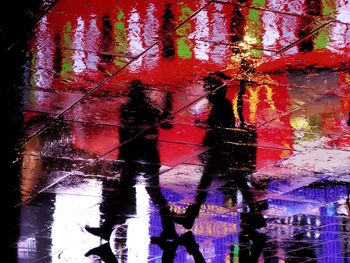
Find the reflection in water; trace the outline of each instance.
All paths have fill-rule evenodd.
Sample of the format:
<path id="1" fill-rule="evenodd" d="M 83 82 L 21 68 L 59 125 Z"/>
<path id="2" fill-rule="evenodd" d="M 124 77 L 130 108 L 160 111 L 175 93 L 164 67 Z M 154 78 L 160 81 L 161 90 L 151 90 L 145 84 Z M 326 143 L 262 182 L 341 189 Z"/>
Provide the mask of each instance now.
<path id="1" fill-rule="evenodd" d="M 108 64 L 112 62 L 112 58 L 113 58 L 110 53 L 113 41 L 114 41 L 112 37 L 112 25 L 111 23 L 109 14 L 105 14 L 102 18 L 101 38 L 101 46 L 100 50 L 105 53 L 100 53 L 101 62 L 104 63 Z"/>
<path id="2" fill-rule="evenodd" d="M 321 0 L 305 0 L 304 7 L 305 5 L 305 12 L 308 16 L 304 16 L 300 19 L 300 23 L 298 26 L 298 31 L 297 35 L 300 39 L 304 38 L 309 35 L 312 31 L 316 20 L 315 16 L 320 16 L 321 14 Z M 309 52 L 313 50 L 314 48 L 314 42 L 315 34 L 311 37 L 309 37 L 302 41 L 298 44 L 299 50 L 301 52 Z"/>
<path id="3" fill-rule="evenodd" d="M 230 22 L 230 28 L 231 38 L 231 42 L 239 44 L 238 43 L 244 40 L 244 30 L 245 18 L 241 12 L 239 8 L 240 7 L 235 6 L 232 11 Z"/>
<path id="4" fill-rule="evenodd" d="M 225 15 L 223 12 L 223 6 L 219 4 L 215 3 L 214 5 L 215 7 L 215 11 L 213 12 L 212 19 L 210 23 L 212 26 L 212 38 L 215 43 L 224 43 L 228 40 L 225 39 L 229 36 L 228 35 L 227 29 L 224 23 L 221 22 L 225 19 Z M 211 53 L 211 57 L 215 63 L 223 63 L 225 59 L 222 55 L 222 54 L 226 54 L 227 50 L 228 50 L 228 46 L 224 45 L 220 45 L 216 45 L 215 44 Z"/>
<path id="5" fill-rule="evenodd" d="M 145 46 L 148 47 L 155 43 L 157 37 L 158 37 L 159 26 L 159 22 L 156 18 L 155 13 L 157 11 L 155 6 L 153 3 L 149 3 L 147 7 L 147 14 L 145 23 L 144 27 L 144 34 L 143 34 Z M 148 54 L 156 59 L 152 59 L 149 63 L 149 68 L 151 69 L 155 67 L 158 61 L 159 46 L 157 44 L 156 46 L 149 50 Z"/>
<path id="6" fill-rule="evenodd" d="M 261 211 L 267 208 L 265 204 L 255 204 L 252 194 L 254 190 L 253 186 L 248 182 L 246 176 L 255 171 L 256 155 L 256 143 L 257 137 L 255 129 L 251 127 L 245 127 L 242 111 L 242 107 L 238 107 L 239 115 L 241 122 L 241 129 L 235 128 L 235 119 L 230 101 L 226 99 L 226 94 L 227 86 L 216 76 L 209 76 L 204 79 L 205 89 L 210 92 L 208 99 L 211 105 L 211 110 L 206 122 L 207 130 L 203 143 L 208 149 L 201 157 L 202 163 L 205 167 L 196 192 L 195 202 L 187 208 L 185 214 L 174 217 L 174 221 L 187 229 L 191 229 L 196 219 L 199 215 L 201 207 L 205 202 L 211 187 L 213 180 L 218 180 L 222 181 L 222 188 L 225 198 L 225 202 L 234 206 L 238 204 L 240 195 L 242 195 L 244 201 L 248 207 L 248 211 L 241 213 L 241 230 L 239 236 L 239 258 L 240 262 L 257 262 L 262 251 L 266 236 L 257 232 L 256 230 L 267 225 Z M 242 82 L 239 94 L 239 101 L 242 101 L 241 97 L 244 93 L 244 82 Z"/>
<path id="7" fill-rule="evenodd" d="M 75 29 L 73 40 L 73 46 L 74 50 L 72 58 L 73 58 L 73 71 L 78 74 L 83 72 L 86 68 L 85 61 L 84 63 L 85 57 L 85 51 L 83 51 L 84 45 L 85 47 L 84 41 L 85 43 L 84 36 L 85 36 L 84 32 L 85 28 L 85 24 L 81 17 L 77 17 L 77 26 Z"/>
<path id="8" fill-rule="evenodd" d="M 97 64 L 99 59 L 96 53 L 95 54 L 95 50 L 97 50 L 97 45 L 100 35 L 98 34 L 100 34 L 99 30 L 97 26 L 97 19 L 95 18 L 91 18 L 86 36 L 86 44 L 87 54 L 86 65 L 88 69 L 92 70 L 96 70 L 97 68 Z"/>
<path id="9" fill-rule="evenodd" d="M 197 39 L 205 40 L 209 38 L 209 24 L 208 11 L 204 10 L 195 16 L 195 30 L 193 33 L 194 38 Z M 209 55 L 210 47 L 209 43 L 202 41 L 195 40 L 194 52 L 195 58 L 201 61 L 208 61 L 209 59 Z"/>
<path id="10" fill-rule="evenodd" d="M 195 263 L 204 263 L 206 262 L 204 258 L 199 249 L 199 245 L 197 244 L 194 236 L 192 231 L 188 231 L 183 234 L 179 236 L 177 236 L 172 240 L 167 239 L 163 237 L 152 237 L 152 243 L 158 245 L 163 251 L 162 258 L 162 262 L 173 263 L 175 258 L 177 250 L 179 246 L 183 246 L 186 248 L 186 252 L 193 257 Z"/>
<path id="11" fill-rule="evenodd" d="M 130 16 L 128 20 L 128 32 L 129 46 L 129 50 L 132 56 L 138 56 L 144 50 L 143 43 L 142 35 L 141 33 L 142 27 L 140 15 L 137 9 L 133 8 L 131 11 Z M 130 71 L 135 71 L 139 70 L 142 64 L 143 57 L 140 57 L 140 58 L 130 65 Z"/>
<path id="12" fill-rule="evenodd" d="M 218 67 L 214 70 L 222 69 L 221 63 L 229 62 L 231 56 L 225 55 L 228 48 L 228 39 L 231 38 L 231 42 L 247 49 L 247 56 L 258 58 L 271 56 L 271 52 L 278 51 L 301 38 L 306 38 L 297 45 L 286 50 L 286 54 L 296 54 L 298 50 L 303 52 L 324 49 L 336 53 L 345 52 L 349 28 L 346 24 L 332 23 L 309 37 L 306 37 L 323 23 L 318 18 L 327 15 L 341 19 L 347 12 L 346 3 L 315 0 L 299 1 L 288 3 L 273 0 L 265 1 L 247 1 L 255 7 L 273 9 L 298 14 L 298 16 L 271 12 L 217 3 L 208 6 L 187 22 L 177 28 L 175 32 L 170 32 L 175 26 L 189 18 L 191 13 L 204 3 L 180 2 L 158 6 L 154 3 L 148 2 L 136 6 L 121 4 L 109 10 L 95 10 L 89 15 L 83 14 L 79 16 L 68 14 L 64 16 L 56 14 L 47 14 L 36 29 L 36 34 L 34 38 L 35 48 L 32 48 L 33 78 L 35 86 L 49 87 L 58 85 L 68 85 L 72 81 L 83 81 L 88 77 L 83 72 L 91 73 L 98 78 L 105 77 L 126 64 L 129 56 L 135 57 L 156 42 L 159 37 L 165 36 L 159 44 L 151 48 L 148 52 L 150 59 L 145 63 L 143 56 L 132 63 L 126 70 L 130 73 L 140 72 L 144 70 L 157 69 L 157 63 L 162 58 L 174 59 L 175 57 L 188 60 L 188 64 L 203 63 L 207 68 Z M 58 72 L 61 67 L 61 79 L 57 78 L 57 83 L 52 81 L 52 71 Z M 97 68 L 98 60 L 98 55 L 102 62 Z M 57 53 L 59 45 L 61 54 Z M 109 64 L 113 59 L 114 65 Z"/>
<path id="13" fill-rule="evenodd" d="M 23 229 L 17 230 L 18 210 L 11 207 L 10 221 L 13 232 L 9 242 L 13 249 L 19 231 L 21 236 L 18 250 L 10 252 L 26 259 L 39 258 L 68 246 L 68 239 L 80 244 L 72 248 L 76 256 L 89 246 L 74 237 L 92 238 L 70 221 L 86 222 L 93 227 L 101 219 L 100 228 L 86 227 L 89 232 L 105 240 L 103 244 L 88 251 L 86 255 L 98 255 L 106 262 L 146 260 L 151 256 L 151 247 L 161 249 L 163 262 L 172 262 L 183 246 L 196 262 L 204 262 L 205 247 L 202 240 L 208 238 L 194 229 L 181 234 L 175 233 L 175 226 L 192 229 L 208 201 L 214 182 L 221 181 L 220 193 L 214 193 L 219 209 L 240 209 L 237 223 L 233 216 L 226 218 L 229 231 L 207 230 L 215 234 L 208 247 L 219 254 L 220 261 L 257 262 L 258 258 L 273 261 L 278 249 L 287 261 L 293 262 L 294 257 L 322 257 L 333 252 L 340 254 L 348 250 L 348 243 L 340 233 L 348 223 L 345 218 L 338 220 L 339 210 L 334 202 L 344 197 L 345 188 L 320 186 L 328 197 L 335 193 L 332 199 L 322 200 L 320 193 L 309 191 L 306 197 L 314 202 L 331 202 L 315 212 L 319 217 L 297 215 L 305 207 L 298 203 L 276 200 L 269 201 L 269 213 L 277 212 L 277 230 L 266 230 L 264 216 L 266 203 L 256 203 L 253 194 L 275 189 L 283 180 L 269 181 L 256 185 L 248 176 L 256 171 L 263 155 L 271 163 L 293 154 L 292 148 L 303 140 L 307 144 L 314 141 L 310 138 L 324 133 L 345 134 L 350 126 L 349 99 L 345 89 L 333 90 L 341 84 L 348 84 L 349 77 L 333 71 L 329 74 L 314 72 L 295 73 L 297 80 L 290 72 L 257 79 L 258 84 L 252 84 L 254 69 L 250 60 L 254 58 L 265 58 L 302 37 L 306 37 L 318 26 L 322 16 L 326 15 L 341 20 L 347 20 L 349 1 L 302 1 L 256 0 L 239 1 L 262 9 L 251 9 L 235 5 L 212 2 L 201 12 L 173 32 L 168 33 L 200 7 L 195 1 L 180 1 L 157 6 L 158 2 L 122 3 L 112 9 L 108 1 L 96 8 L 98 1 L 73 5 L 90 9 L 86 14 L 84 10 L 64 10 L 65 5 L 61 6 L 64 13 L 51 12 L 41 20 L 36 29 L 26 58 L 32 66 L 25 74 L 32 77 L 31 87 L 51 88 L 57 94 L 69 84 L 75 83 L 79 90 L 87 89 L 86 80 L 98 82 L 126 64 L 130 56 L 135 57 L 166 34 L 159 43 L 148 50 L 145 56 L 135 61 L 119 75 L 128 81 L 137 75 L 143 82 L 133 81 L 129 87 L 128 102 L 120 108 L 121 122 L 118 130 L 121 144 L 115 169 L 121 178 L 103 178 L 101 194 L 100 184 L 94 185 L 96 192 L 86 193 L 104 197 L 101 205 L 91 210 L 91 217 L 83 213 L 66 218 L 68 209 L 80 209 L 89 199 L 82 197 L 77 200 L 68 195 L 54 195 L 37 209 L 22 208 L 21 221 Z M 150 104 L 151 95 L 146 95 L 144 83 L 156 83 L 155 88 L 160 88 L 176 79 L 182 87 L 174 86 L 176 103 L 186 97 L 190 103 L 193 93 L 203 94 L 198 76 L 204 76 L 210 71 L 221 69 L 225 63 L 238 74 L 239 87 L 228 95 L 219 74 L 212 74 L 204 79 L 210 107 L 203 144 L 208 150 L 200 156 L 203 170 L 194 201 L 182 216 L 170 213 L 168 199 L 182 190 L 173 186 L 174 193 L 167 195 L 159 189 L 160 153 L 158 147 L 159 128 L 171 128 L 173 124 L 169 121 L 172 104 L 171 93 L 164 92 L 163 111 Z M 27 154 L 22 161 L 22 202 L 36 193 L 40 184 L 48 179 L 42 175 L 54 170 L 39 154 L 49 154 L 48 145 L 55 150 L 60 149 L 56 142 L 68 140 L 63 123 L 58 124 L 63 133 L 43 140 L 33 138 L 23 149 Z M 307 55 L 319 50 L 342 54 L 345 60 L 349 28 L 345 23 L 334 23 L 305 39 L 285 53 L 294 55 L 299 51 Z M 277 119 L 295 107 L 315 99 L 315 89 L 332 92 L 332 110 L 328 104 L 301 113 L 296 111 L 284 120 Z M 149 236 L 151 200 L 161 215 L 162 226 L 154 224 L 161 236 Z M 10 68 L 4 72 L 14 79 L 21 80 L 16 53 L 5 54 Z M 8 187 L 11 205 L 20 202 L 17 176 L 12 176 Z M 18 109 L 23 90 L 10 91 L 14 83 L 5 82 L 6 92 L 11 94 L 12 107 Z M 39 104 L 58 107 L 59 99 L 50 101 L 43 96 L 34 97 L 31 89 L 28 94 L 32 103 L 36 98 Z M 18 124 L 22 122 L 21 113 L 16 111 L 9 114 L 10 130 L 18 130 Z M 27 125 L 50 120 L 50 114 L 25 114 L 31 118 Z M 264 131 L 254 128 L 272 120 L 279 120 Z M 212 227 L 225 225 L 216 218 L 205 225 Z M 257 145 L 272 142 L 272 153 L 266 148 L 257 149 Z M 184 122 L 192 121 L 193 116 L 179 114 Z M 301 231 L 291 224 L 319 230 Z M 346 156 L 349 143 L 345 141 L 342 155 Z M 311 246 L 325 241 L 320 251 Z M 40 238 L 44 228 L 50 240 Z M 17 167 L 10 166 L 11 174 L 18 174 Z M 233 106 L 228 98 L 231 93 L 235 94 Z M 301 198 L 303 190 L 299 188 L 295 198 Z M 280 12 L 270 12 L 262 10 L 280 8 Z M 5 150 L 10 153 L 14 148 L 6 144 Z M 17 134 L 7 134 L 11 142 Z M 288 65 L 293 67 L 297 60 L 290 60 Z M 165 78 L 158 82 L 157 76 L 164 74 Z M 289 213 L 294 216 L 285 217 L 278 214 Z M 296 86 L 304 88 L 298 95 Z M 197 144 L 205 132 L 196 137 Z M 160 126 L 156 129 L 152 124 L 160 122 Z M 64 260 L 61 254 L 54 261 Z M 86 149 L 87 145 L 71 147 Z M 239 239 L 232 241 L 232 235 L 237 235 Z M 332 141 L 331 147 L 341 147 Z M 187 89 L 186 94 L 182 93 L 184 85 Z M 299 135 L 304 128 L 308 133 Z M 89 137 L 83 133 L 79 133 L 80 137 Z M 298 15 L 288 15 L 283 12 L 290 12 Z M 296 131 L 293 137 L 291 124 Z M 98 128 L 91 128 L 92 135 Z M 240 230 L 234 231 L 239 222 Z M 148 76 L 144 70 L 152 70 Z M 260 84 L 266 82 L 280 85 Z M 193 133 L 191 127 L 185 132 Z M 225 234 L 235 232 L 228 238 Z M 269 220 L 275 220 L 273 213 Z"/>
<path id="14" fill-rule="evenodd" d="M 146 191 L 157 208 L 161 216 L 163 230 L 161 236 L 165 238 L 171 238 L 176 236 L 174 225 L 170 218 L 170 212 L 168 203 L 161 192 L 159 186 L 159 180 L 160 158 L 158 150 L 158 128 L 154 127 L 154 124 L 161 122 L 160 127 L 165 128 L 171 128 L 171 124 L 165 119 L 169 117 L 168 110 L 172 109 L 168 102 L 172 100 L 167 100 L 163 111 L 153 107 L 150 103 L 145 93 L 145 86 L 139 81 L 131 81 L 127 103 L 121 106 L 120 110 L 121 126 L 119 130 L 120 145 L 118 159 L 116 166 L 120 173 L 120 177 L 119 181 L 105 179 L 103 182 L 103 200 L 100 206 L 101 218 L 102 219 L 101 226 L 97 228 L 89 227 L 85 227 L 88 232 L 112 243 L 117 253 L 121 252 L 125 255 L 123 250 L 127 249 L 127 256 L 131 262 L 133 258 L 141 257 L 146 261 L 148 256 L 147 249 L 135 252 L 133 248 L 138 248 L 147 247 L 148 233 L 147 221 L 148 199 L 145 195 Z M 104 244 L 101 246 L 93 249 L 87 252 L 86 256 L 94 254 L 99 256 L 103 259 L 112 258 L 112 250 Z M 111 236 L 114 229 L 116 229 L 117 236 L 115 240 Z M 140 180 L 139 176 L 143 176 L 145 181 L 142 185 L 138 183 Z M 129 242 L 137 242 L 137 245 L 128 246 Z"/>
<path id="15" fill-rule="evenodd" d="M 185 23 L 184 25 L 176 29 L 177 37 L 177 50 L 178 56 L 185 59 L 189 59 L 192 58 L 192 52 L 190 46 L 191 42 L 188 38 L 188 37 L 192 30 L 192 27 L 190 23 Z M 179 17 L 179 23 L 184 22 L 193 12 L 190 8 L 185 5 L 185 3 L 182 3 L 183 5 L 181 9 L 181 14 Z"/>
<path id="16" fill-rule="evenodd" d="M 55 47 L 54 58 L 54 62 L 53 69 L 55 73 L 54 76 L 55 78 L 59 77 L 59 75 L 62 70 L 62 52 L 61 47 L 62 43 L 61 36 L 58 34 L 56 34 L 54 40 Z"/>
<path id="17" fill-rule="evenodd" d="M 50 218 L 51 212 L 43 206 L 37 214 L 29 209 L 19 206 L 21 202 L 21 184 L 20 179 L 22 158 L 19 154 L 20 148 L 20 143 L 23 139 L 24 134 L 23 127 L 24 115 L 21 109 L 24 96 L 26 92 L 22 89 L 27 85 L 29 69 L 22 66 L 28 66 L 29 51 L 26 33 L 33 31 L 34 22 L 39 14 L 39 6 L 37 1 L 27 1 L 17 2 L 13 1 L 3 5 L 0 11 L 1 28 L 0 33 L 1 38 L 0 49 L 0 56 L 6 65 L 2 70 L 2 90 L 1 103 L 5 113 L 2 118 L 2 124 L 5 128 L 2 134 L 2 166 L 3 176 L 1 189 L 5 196 L 3 203 L 4 215 L 4 221 L 2 221 L 2 226 L 5 231 L 2 237 L 5 249 L 4 253 L 1 257 L 2 262 L 22 262 L 21 256 L 33 261 L 43 256 L 49 251 L 50 241 L 46 240 L 43 242 L 31 234 L 33 229 L 36 234 L 39 229 L 43 230 L 43 222 Z M 46 21 L 43 19 L 35 33 L 47 36 L 47 46 L 43 43 L 37 45 L 38 58 L 42 68 L 36 67 L 37 72 L 43 70 L 37 81 L 51 81 L 52 76 L 47 75 L 46 69 L 52 66 L 51 54 L 53 46 L 48 33 Z M 19 241 L 20 237 L 26 244 L 22 247 Z M 21 235 L 24 233 L 28 236 L 24 240 Z M 13 20 L 14 16 L 16 19 L 15 23 Z"/>
<path id="18" fill-rule="evenodd" d="M 49 30 L 50 24 L 45 16 L 39 23 L 39 25 L 36 29 L 36 33 L 37 39 L 35 45 L 36 54 L 34 58 L 35 60 L 34 76 L 35 86 L 39 86 L 42 87 L 47 88 L 51 87 L 53 75 L 51 73 L 53 66 L 53 50 L 52 50 L 54 46 L 52 42 L 52 36 Z"/>
<path id="19" fill-rule="evenodd" d="M 70 225 L 69 222 L 74 221 L 82 223 L 87 221 L 91 224 L 98 224 L 99 220 L 99 215 L 98 206 L 95 206 L 89 209 L 89 214 L 76 212 L 83 207 L 90 205 L 92 200 L 91 196 L 101 196 L 101 184 L 93 184 L 88 196 L 82 196 L 76 197 L 73 202 L 71 195 L 63 194 L 52 195 L 52 203 L 42 208 L 47 212 L 49 211 L 52 213 L 51 218 L 42 218 L 37 222 L 44 222 L 51 223 L 50 229 L 52 242 L 49 245 L 48 242 L 44 242 L 53 253 L 61 250 L 70 246 L 74 246 L 74 251 L 63 253 L 60 257 L 52 256 L 51 263 L 58 263 L 64 260 L 70 261 L 76 257 L 76 251 L 85 251 L 87 246 L 86 243 L 81 242 L 82 236 L 82 232 L 80 228 L 75 225 Z M 41 215 L 45 215 L 44 211 L 39 214 Z M 89 261 L 78 261 L 81 262 L 91 262 Z M 67 216 L 68 212 L 70 216 Z"/>
<path id="20" fill-rule="evenodd" d="M 161 43 L 162 43 L 162 57 L 165 58 L 169 59 L 173 58 L 175 54 L 175 50 L 173 37 L 171 33 L 167 34 L 170 31 L 174 28 L 175 23 L 174 21 L 175 17 L 171 9 L 171 5 L 172 4 L 169 3 L 165 4 L 165 8 L 164 13 L 162 17 L 161 31 L 161 35 L 166 34 Z"/>

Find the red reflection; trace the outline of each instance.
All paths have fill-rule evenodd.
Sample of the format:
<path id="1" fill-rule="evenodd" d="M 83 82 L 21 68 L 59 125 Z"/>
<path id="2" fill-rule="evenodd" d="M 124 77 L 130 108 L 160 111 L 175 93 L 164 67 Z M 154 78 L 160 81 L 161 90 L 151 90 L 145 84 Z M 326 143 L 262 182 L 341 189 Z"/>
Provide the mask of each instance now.
<path id="1" fill-rule="evenodd" d="M 164 92 L 173 91 L 173 111 L 177 112 L 204 94 L 202 79 L 212 71 L 225 70 L 227 74 L 240 78 L 247 77 L 261 84 L 251 84 L 243 97 L 243 115 L 247 124 L 258 127 L 258 163 L 258 168 L 292 154 L 294 139 L 289 117 L 280 118 L 294 107 L 288 89 L 290 85 L 287 74 L 264 75 L 270 72 L 280 72 L 290 68 L 301 69 L 312 65 L 317 68 L 346 66 L 348 58 L 347 24 L 331 23 L 308 38 L 309 33 L 326 22 L 325 15 L 333 15 L 340 19 L 347 13 L 343 5 L 320 1 L 318 5 L 312 5 L 311 1 L 296 1 L 289 3 L 278 1 L 247 1 L 246 6 L 252 5 L 262 9 L 251 9 L 228 4 L 212 3 L 191 19 L 163 38 L 165 34 L 190 17 L 201 5 L 195 1 L 174 1 L 166 5 L 161 1 L 134 1 L 116 3 L 109 1 L 61 1 L 39 22 L 30 45 L 30 59 L 31 67 L 29 83 L 34 89 L 44 89 L 56 92 L 77 90 L 86 92 L 119 70 L 124 69 L 99 91 L 108 92 L 125 92 L 128 81 L 138 79 L 161 93 L 151 93 L 147 96 L 157 106 L 164 108 Z M 208 112 L 204 102 L 178 114 L 175 119 L 182 121 L 172 129 L 160 131 L 160 140 L 166 142 L 189 143 L 195 145 L 201 145 L 205 131 L 200 125 L 193 125 L 195 121 L 206 119 Z M 118 106 L 122 100 L 102 96 L 78 105 L 66 114 L 66 119 L 71 120 L 119 126 Z M 116 131 L 100 128 L 73 128 L 75 147 L 96 155 L 102 155 L 118 144 Z M 339 97 L 339 108 L 330 109 L 331 113 L 322 113 L 322 124 L 319 129 L 333 132 L 348 131 L 343 122 L 349 109 L 349 95 L 340 95 L 348 90 L 339 90 L 333 94 Z M 62 105 L 59 114 L 80 97 L 73 95 L 40 97 L 36 95 L 36 101 L 28 110 L 46 111 L 53 108 L 52 112 L 57 113 L 56 105 Z M 233 84 L 226 97 L 232 102 L 237 123 L 239 123 L 237 98 L 238 88 Z M 303 36 L 304 40 L 277 55 L 271 56 L 281 50 Z M 339 77 L 339 87 L 348 82 L 347 77 Z M 246 73 L 252 68 L 257 69 L 255 74 Z M 277 10 L 282 12 L 263 11 L 264 8 Z M 273 152 L 263 147 L 274 147 Z M 276 119 L 271 126 L 265 125 Z M 241 50 L 238 54 L 234 48 Z"/>

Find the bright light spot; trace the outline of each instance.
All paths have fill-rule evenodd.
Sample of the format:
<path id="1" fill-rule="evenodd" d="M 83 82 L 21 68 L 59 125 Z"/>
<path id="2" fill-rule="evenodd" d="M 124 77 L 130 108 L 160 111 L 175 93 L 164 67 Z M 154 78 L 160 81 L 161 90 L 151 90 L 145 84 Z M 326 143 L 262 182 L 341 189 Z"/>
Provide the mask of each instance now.
<path id="1" fill-rule="evenodd" d="M 86 251 L 96 246 L 100 245 L 98 239 L 89 239 L 92 240 L 88 242 L 84 241 L 91 237 L 86 235 L 86 234 L 82 229 L 84 225 L 99 226 L 100 217 L 99 206 L 97 204 L 100 200 L 95 196 L 101 196 L 101 185 L 94 182 L 89 188 L 89 183 L 81 187 L 81 191 L 86 192 L 86 185 L 89 189 L 89 195 L 56 194 L 53 217 L 53 221 L 51 233 L 52 244 L 51 245 L 51 251 L 56 252 L 65 249 L 64 251 L 59 257 L 54 255 L 51 261 L 53 263 L 65 261 L 68 262 L 91 262 L 91 259 L 87 257 L 81 257 L 77 251 Z M 78 189 L 80 187 L 75 184 L 74 189 Z"/>
<path id="2" fill-rule="evenodd" d="M 127 219 L 128 228 L 127 235 L 128 259 L 128 263 L 142 263 L 147 262 L 149 251 L 150 236 L 149 235 L 149 226 L 150 218 L 148 213 L 149 209 L 149 196 L 144 185 L 136 185 L 136 214 L 135 218 Z"/>
<path id="3" fill-rule="evenodd" d="M 290 120 L 290 123 L 293 128 L 297 130 L 308 130 L 310 129 L 310 125 L 307 119 L 303 117 L 295 117 Z"/>
<path id="4" fill-rule="evenodd" d="M 256 44 L 257 42 L 256 38 L 254 37 L 245 36 L 244 39 L 245 42 L 249 44 Z"/>

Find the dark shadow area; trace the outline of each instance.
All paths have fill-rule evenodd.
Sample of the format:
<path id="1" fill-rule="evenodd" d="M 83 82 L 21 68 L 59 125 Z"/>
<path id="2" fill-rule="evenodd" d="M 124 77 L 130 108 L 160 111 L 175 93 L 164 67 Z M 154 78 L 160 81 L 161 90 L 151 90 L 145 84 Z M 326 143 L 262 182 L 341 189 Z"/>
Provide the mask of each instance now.
<path id="1" fill-rule="evenodd" d="M 173 220 L 187 229 L 191 229 L 193 226 L 202 206 L 205 202 L 214 180 L 219 180 L 222 184 L 221 188 L 226 200 L 230 200 L 234 207 L 237 203 L 238 191 L 242 194 L 244 201 L 247 206 L 247 210 L 241 213 L 240 232 L 239 237 L 240 247 L 239 258 L 240 262 L 256 262 L 262 252 L 267 236 L 256 231 L 256 230 L 266 226 L 266 221 L 261 212 L 267 208 L 267 202 L 258 203 L 254 201 L 253 194 L 255 186 L 250 184 L 247 179 L 248 175 L 255 171 L 256 157 L 256 144 L 257 136 L 255 128 L 245 124 L 242 111 L 243 107 L 243 102 L 242 97 L 245 92 L 245 82 L 241 81 L 238 96 L 238 117 L 241 121 L 240 128 L 236 127 L 234 115 L 231 102 L 226 97 L 227 87 L 218 76 L 212 75 L 204 78 L 204 89 L 209 92 L 208 100 L 211 105 L 211 109 L 206 124 L 208 128 L 202 145 L 209 149 L 200 156 L 202 164 L 205 167 L 197 189 L 194 203 L 190 204 L 184 215 L 176 215 Z"/>
<path id="2" fill-rule="evenodd" d="M 163 111 L 153 107 L 145 93 L 145 87 L 140 81 L 136 80 L 131 82 L 127 102 L 120 107 L 121 126 L 118 131 L 120 143 L 118 161 L 115 165 L 115 169 L 120 172 L 120 178 L 117 180 L 111 180 L 105 179 L 103 182 L 103 199 L 100 206 L 101 218 L 101 226 L 96 228 L 87 226 L 86 230 L 90 233 L 103 239 L 109 242 L 102 245 L 87 252 L 86 256 L 94 254 L 99 256 L 106 262 L 115 262 L 116 258 L 114 257 L 110 247 L 113 238 L 111 235 L 114 229 L 118 226 L 124 230 L 118 232 L 117 242 L 125 242 L 113 246 L 126 248 L 126 237 L 127 229 L 126 220 L 136 215 L 136 186 L 140 176 L 144 178 L 147 192 L 158 211 L 161 217 L 163 230 L 161 234 L 161 238 L 172 238 L 177 237 L 174 224 L 170 217 L 170 208 L 160 189 L 159 180 L 160 158 L 158 148 L 158 128 L 155 124 L 160 123 L 160 128 L 172 128 L 169 112 L 171 108 L 171 99 L 166 97 L 164 104 L 165 106 Z"/>
<path id="3" fill-rule="evenodd" d="M 302 52 L 310 52 L 315 49 L 314 48 L 314 39 L 316 38 L 317 34 L 318 33 L 312 34 L 314 35 L 309 36 L 311 33 L 317 22 L 317 18 L 321 16 L 322 4 L 321 0 L 306 0 L 304 6 L 305 4 L 305 10 L 306 16 L 302 16 L 300 19 L 299 25 L 297 31 L 297 35 L 300 39 L 304 38 L 306 38 L 299 42 L 298 47 L 299 51 Z"/>
<path id="4" fill-rule="evenodd" d="M 21 110 L 22 102 L 25 66 L 25 51 L 27 48 L 27 40 L 31 33 L 32 29 L 41 15 L 49 6 L 44 7 L 42 1 L 23 1 L 10 1 L 2 4 L 0 11 L 0 36 L 1 40 L 0 45 L 0 56 L 5 63 L 2 72 L 2 88 L 1 105 L 3 105 L 5 114 L 2 124 L 4 128 L 3 136 L 2 151 L 3 164 L 2 169 L 4 177 L 2 185 L 6 197 L 4 201 L 5 217 L 4 229 L 6 229 L 5 242 L 5 262 L 17 262 L 17 248 L 16 244 L 19 232 L 19 223 L 20 208 L 16 205 L 20 203 L 21 198 L 20 193 L 20 173 L 21 159 L 18 153 L 20 150 L 20 140 L 23 135 L 23 115 Z"/>

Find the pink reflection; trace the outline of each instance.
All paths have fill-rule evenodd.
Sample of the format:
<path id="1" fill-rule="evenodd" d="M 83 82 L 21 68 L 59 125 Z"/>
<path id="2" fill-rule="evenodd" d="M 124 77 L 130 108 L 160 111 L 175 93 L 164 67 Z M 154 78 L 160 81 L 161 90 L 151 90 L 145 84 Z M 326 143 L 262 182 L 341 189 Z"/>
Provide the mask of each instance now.
<path id="1" fill-rule="evenodd" d="M 349 23 L 350 21 L 350 1 L 348 0 L 337 0 L 336 3 L 336 19 L 340 21 L 345 23 Z"/>
<path id="2" fill-rule="evenodd" d="M 223 22 L 225 20 L 225 16 L 223 12 L 223 6 L 220 4 L 214 3 L 215 10 L 212 14 L 211 18 L 212 32 L 212 38 L 215 43 L 228 43 L 228 30 Z M 213 47 L 211 54 L 211 59 L 212 57 L 213 62 L 220 64 L 220 63 L 224 63 L 225 59 L 224 55 L 222 54 L 227 54 L 229 51 L 229 47 L 230 46 L 226 45 L 215 44 Z"/>
<path id="3" fill-rule="evenodd" d="M 86 68 L 86 66 L 84 62 L 85 56 L 85 51 L 83 51 L 85 47 L 84 42 L 84 36 L 85 36 L 84 32 L 85 28 L 85 24 L 81 17 L 77 17 L 77 26 L 75 30 L 73 40 L 73 44 L 74 52 L 72 56 L 73 62 L 73 71 L 76 73 L 82 73 Z"/>
<path id="4" fill-rule="evenodd" d="M 149 3 L 149 4 L 146 11 L 147 12 L 146 17 L 143 34 L 145 45 L 146 47 L 150 47 L 153 43 L 154 44 L 158 37 L 158 33 L 160 29 L 160 25 L 158 20 L 157 20 L 155 12 L 156 12 L 156 8 L 154 4 L 153 3 Z M 159 46 L 157 45 L 153 47 L 148 51 L 149 56 L 153 58 L 148 62 L 148 67 L 151 69 L 155 68 L 159 58 L 158 53 L 159 55 Z"/>
<path id="5" fill-rule="evenodd" d="M 34 62 L 34 71 L 33 76 L 35 85 L 40 87 L 47 88 L 51 87 L 53 79 L 53 71 L 52 73 L 53 65 L 53 49 L 54 45 L 53 40 L 53 36 L 50 31 L 50 25 L 48 22 L 47 16 L 44 16 L 40 21 L 38 26 L 36 29 L 35 47 Z"/>
<path id="6" fill-rule="evenodd" d="M 87 61 L 86 65 L 88 69 L 96 71 L 95 70 L 97 69 L 97 65 L 99 61 L 98 55 L 94 52 L 97 52 L 98 48 L 97 43 L 99 42 L 99 38 L 100 34 L 99 29 L 97 26 L 97 20 L 96 18 L 92 18 L 90 21 L 88 30 L 86 34 L 86 47 L 88 51 L 87 54 Z M 96 15 L 91 15 L 94 17 Z"/>
<path id="7" fill-rule="evenodd" d="M 130 13 L 130 16 L 128 20 L 128 32 L 129 50 L 132 56 L 137 56 L 144 50 L 141 31 L 142 25 L 140 19 L 140 15 L 136 9 L 137 8 L 133 8 Z M 135 71 L 139 70 L 142 64 L 142 58 L 140 57 L 139 59 L 133 62 L 130 66 L 130 71 Z"/>

